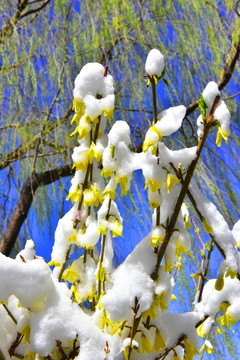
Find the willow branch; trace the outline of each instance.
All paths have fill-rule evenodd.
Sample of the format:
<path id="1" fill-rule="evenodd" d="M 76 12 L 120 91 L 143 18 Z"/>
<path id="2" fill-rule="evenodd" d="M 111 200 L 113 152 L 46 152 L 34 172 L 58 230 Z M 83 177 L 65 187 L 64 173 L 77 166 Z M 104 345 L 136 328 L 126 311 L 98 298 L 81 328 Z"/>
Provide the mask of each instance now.
<path id="1" fill-rule="evenodd" d="M 235 48 L 235 51 L 230 61 L 228 59 L 225 63 L 224 62 L 223 69 L 220 79 L 218 81 L 218 87 L 220 91 L 227 85 L 231 78 L 236 64 L 238 59 L 239 59 L 240 53 L 240 35 L 238 41 L 238 42 Z M 190 115 L 198 106 L 198 102 L 199 98 L 195 100 L 192 103 L 187 106 L 186 117 Z M 235 46 L 232 43 L 231 47 Z"/>
<path id="2" fill-rule="evenodd" d="M 61 119 L 55 123 L 45 129 L 44 132 L 40 132 L 35 135 L 32 140 L 26 143 L 22 143 L 19 147 L 12 152 L 6 155 L 4 161 L 3 159 L 0 163 L 0 170 L 1 170 L 7 167 L 14 159 L 16 160 L 21 157 L 35 147 L 39 140 L 39 139 L 52 131 L 67 120 L 71 115 L 73 112 L 72 107 L 71 105 Z"/>

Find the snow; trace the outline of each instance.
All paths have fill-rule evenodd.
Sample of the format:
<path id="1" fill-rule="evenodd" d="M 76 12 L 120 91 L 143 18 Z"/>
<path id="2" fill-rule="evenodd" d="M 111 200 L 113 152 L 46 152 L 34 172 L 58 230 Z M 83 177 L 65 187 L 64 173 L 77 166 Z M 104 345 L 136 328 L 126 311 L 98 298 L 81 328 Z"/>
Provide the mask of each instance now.
<path id="1" fill-rule="evenodd" d="M 159 50 L 155 49 L 152 49 L 148 54 L 145 65 L 145 69 L 147 74 L 152 77 L 154 75 L 160 77 L 164 69 L 164 57 Z"/>
<path id="2" fill-rule="evenodd" d="M 215 284 L 216 280 L 214 279 L 209 280 L 204 287 L 203 293 L 202 295 L 202 299 L 200 303 L 196 304 L 195 310 L 202 314 L 211 316 L 211 318 L 214 318 L 218 312 L 222 303 L 229 303 L 229 307 L 227 309 L 227 313 L 231 315 L 235 320 L 240 320 L 240 283 L 237 278 L 233 278 L 229 277 L 224 277 L 224 285 L 223 290 L 219 291 L 215 289 Z"/>
<path id="3" fill-rule="evenodd" d="M 186 113 L 186 109 L 185 106 L 181 105 L 180 106 L 172 107 L 168 108 L 167 110 L 163 110 L 162 112 L 158 114 L 158 120 L 156 124 L 155 125 L 159 131 L 162 135 L 163 136 L 168 136 L 172 134 L 178 130 L 181 126 Z"/>

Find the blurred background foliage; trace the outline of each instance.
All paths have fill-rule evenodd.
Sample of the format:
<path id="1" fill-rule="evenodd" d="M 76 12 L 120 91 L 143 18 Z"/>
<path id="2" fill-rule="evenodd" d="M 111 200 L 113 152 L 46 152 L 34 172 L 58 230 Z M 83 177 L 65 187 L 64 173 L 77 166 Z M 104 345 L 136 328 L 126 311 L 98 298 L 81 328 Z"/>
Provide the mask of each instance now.
<path id="1" fill-rule="evenodd" d="M 137 150 L 143 139 L 152 117 L 151 91 L 146 88 L 143 76 L 145 59 L 150 49 L 157 48 L 165 55 L 167 86 L 162 83 L 157 87 L 158 111 L 180 104 L 187 106 L 197 99 L 209 81 L 220 81 L 235 52 L 240 36 L 240 1 L 171 0 L 71 0 L 1 0 L 0 5 L 0 207 L 1 212 L 0 227 L 1 238 L 3 237 L 16 205 L 24 182 L 33 174 L 55 169 L 71 163 L 72 148 L 77 144 L 76 137 L 70 135 L 74 128 L 70 123 L 72 115 L 71 109 L 74 80 L 84 64 L 94 61 L 107 65 L 115 80 L 116 107 L 114 120 L 123 119 L 131 126 L 133 148 Z M 228 145 L 224 144 L 218 149 L 215 144 L 216 131 L 210 136 L 194 179 L 222 212 L 230 227 L 238 220 L 240 204 L 239 197 L 240 162 L 239 157 L 239 104 L 240 96 L 239 81 L 240 65 L 237 61 L 230 81 L 221 93 L 232 113 L 231 134 Z M 71 205 L 65 201 L 71 178 L 60 174 L 59 179 L 48 186 L 39 187 L 33 199 L 33 205 L 18 237 L 13 254 L 23 245 L 25 240 L 31 236 L 34 240 L 43 237 L 49 253 L 54 237 L 54 231 L 58 220 Z M 139 185 L 144 182 L 138 172 L 132 184 L 132 191 L 128 198 L 121 200 L 121 206 L 124 214 L 128 215 L 125 220 L 126 238 L 117 245 L 118 261 L 122 260 L 140 239 L 140 235 L 148 232 L 151 226 L 146 194 Z M 196 119 L 200 111 L 196 110 L 185 119 L 180 132 L 165 141 L 172 150 L 196 145 Z M 185 308 L 191 309 L 191 300 L 186 304 L 186 295 L 194 284 L 189 284 L 183 272 L 178 272 L 179 295 Z M 184 263 L 194 270 L 201 263 L 200 246 L 193 231 L 193 256 L 184 259 Z M 238 358 L 229 330 L 224 338 L 231 343 L 222 350 L 232 358 Z M 221 359 L 223 354 L 211 355 Z M 128 241 L 127 247 L 123 241 Z"/>

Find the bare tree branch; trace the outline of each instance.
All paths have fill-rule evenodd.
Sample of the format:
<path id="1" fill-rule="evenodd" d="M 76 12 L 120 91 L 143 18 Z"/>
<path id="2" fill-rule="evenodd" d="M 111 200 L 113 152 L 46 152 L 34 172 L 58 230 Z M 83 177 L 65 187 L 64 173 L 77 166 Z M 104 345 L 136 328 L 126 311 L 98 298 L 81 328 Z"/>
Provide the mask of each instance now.
<path id="1" fill-rule="evenodd" d="M 27 217 L 30 208 L 36 191 L 39 186 L 43 186 L 48 185 L 58 180 L 63 177 L 73 175 L 73 171 L 70 165 L 64 165 L 64 166 L 51 170 L 40 173 L 35 173 L 31 175 L 31 177 L 26 180 L 21 190 L 19 200 L 14 210 L 10 221 L 8 225 L 4 236 L 0 244 L 0 251 L 8 257 L 14 245 L 18 235 L 21 227 Z"/>
<path id="2" fill-rule="evenodd" d="M 0 44 L 3 44 L 6 40 L 8 38 L 13 35 L 13 31 L 17 24 L 22 18 L 30 15 L 33 14 L 39 13 L 42 9 L 46 7 L 48 3 L 52 0 L 44 0 L 40 6 L 27 10 L 25 9 L 29 6 L 33 4 L 34 3 L 29 2 L 29 0 L 19 0 L 18 3 L 17 8 L 13 15 L 4 25 L 0 30 Z"/>

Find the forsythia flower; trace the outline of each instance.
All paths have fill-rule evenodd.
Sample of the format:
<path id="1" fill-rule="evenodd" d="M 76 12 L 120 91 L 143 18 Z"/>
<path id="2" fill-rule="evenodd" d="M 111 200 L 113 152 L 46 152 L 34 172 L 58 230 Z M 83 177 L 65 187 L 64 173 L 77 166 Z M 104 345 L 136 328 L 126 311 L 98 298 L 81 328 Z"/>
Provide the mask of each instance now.
<path id="1" fill-rule="evenodd" d="M 94 205 L 97 207 L 102 200 L 102 196 L 101 196 L 99 191 L 95 186 L 91 185 L 91 188 L 85 189 L 83 194 L 84 196 L 84 205 L 85 207 Z"/>
<path id="2" fill-rule="evenodd" d="M 191 229 L 190 218 L 188 215 L 185 215 L 184 219 L 185 223 L 185 228 L 187 229 Z"/>
<path id="3" fill-rule="evenodd" d="M 211 341 L 205 340 L 202 347 L 201 346 L 200 352 L 203 351 L 205 351 L 206 348 L 208 354 L 210 354 L 214 353 L 214 350 L 212 344 L 209 342 Z"/>
<path id="4" fill-rule="evenodd" d="M 174 185 L 180 181 L 180 179 L 179 179 L 174 175 L 170 173 L 168 173 L 167 176 L 167 191 L 169 194 Z"/>
<path id="5" fill-rule="evenodd" d="M 205 218 L 204 217 L 202 221 L 203 225 L 203 226 L 206 232 L 209 234 L 213 232 L 213 230 L 211 226 L 211 225 L 208 224 Z"/>
<path id="6" fill-rule="evenodd" d="M 24 337 L 22 342 L 24 343 L 22 344 L 26 344 L 27 342 L 30 343 L 30 324 L 28 324 L 23 328 L 22 328 L 20 332 L 21 332 L 21 333 Z"/>
<path id="7" fill-rule="evenodd" d="M 151 353 L 152 350 L 152 346 L 150 341 L 143 333 L 141 336 L 141 353 L 148 352 L 146 353 Z"/>
<path id="8" fill-rule="evenodd" d="M 36 356 L 36 353 L 30 352 L 32 351 L 27 351 L 25 354 L 24 358 L 22 359 L 25 360 L 35 360 Z M 40 358 L 42 358 L 41 356 Z"/>
<path id="9" fill-rule="evenodd" d="M 89 150 L 85 153 L 83 157 L 84 157 L 88 156 L 88 160 L 90 164 L 92 164 L 94 157 L 98 163 L 99 162 L 102 156 L 102 154 L 95 149 L 96 145 L 92 142 L 90 147 Z"/>
<path id="10" fill-rule="evenodd" d="M 153 347 L 155 351 L 159 351 L 160 349 L 164 349 L 166 347 L 165 342 L 163 337 L 158 329 L 156 329 L 155 334 L 154 344 Z"/>
<path id="11" fill-rule="evenodd" d="M 64 272 L 62 277 L 63 279 L 68 281 L 72 283 L 78 279 L 78 275 L 77 271 L 71 268 L 71 264 Z"/>
<path id="12" fill-rule="evenodd" d="M 229 324 L 233 325 L 237 325 L 236 324 L 237 321 L 227 312 L 224 314 L 216 320 L 219 323 L 223 326 L 225 326 L 229 328 L 230 327 Z"/>
<path id="13" fill-rule="evenodd" d="M 149 186 L 152 192 L 156 192 L 160 187 L 160 185 L 158 181 L 154 179 L 147 179 L 146 181 L 144 190 L 146 190 L 148 186 Z"/>
<path id="14" fill-rule="evenodd" d="M 185 338 L 184 343 L 185 347 L 184 354 L 184 360 L 193 360 L 194 356 L 198 354 L 199 353 L 198 350 L 195 345 L 190 342 L 188 338 Z"/>
<path id="15" fill-rule="evenodd" d="M 162 140 L 162 135 L 161 133 L 155 125 L 152 125 L 148 131 L 147 131 L 143 145 L 143 152 L 147 152 L 147 151 L 151 145 L 151 151 L 153 155 L 155 155 L 157 150 L 157 146 L 158 142 Z"/>
<path id="16" fill-rule="evenodd" d="M 81 116 L 84 114 L 85 110 L 85 106 L 83 101 L 75 98 L 74 97 L 73 102 L 72 109 L 75 110 L 76 114 L 79 114 Z M 74 121 L 73 119 L 72 121 Z"/>
<path id="17" fill-rule="evenodd" d="M 66 200 L 72 199 L 71 200 L 72 203 L 76 202 L 80 202 L 82 197 L 82 184 L 78 184 L 76 187 L 76 189 L 72 192 L 70 192 L 66 198 Z"/>
<path id="18" fill-rule="evenodd" d="M 228 144 L 228 132 L 223 130 L 220 125 L 218 128 L 218 130 L 216 140 L 216 144 L 219 148 L 221 145 L 222 139 L 224 139 L 225 143 Z"/>
<path id="19" fill-rule="evenodd" d="M 78 292 L 75 284 L 73 283 L 70 289 L 70 291 L 73 295 L 73 297 L 76 303 L 79 304 L 81 301 L 80 296 Z"/>
<path id="20" fill-rule="evenodd" d="M 108 110 L 104 109 L 104 117 L 107 117 L 107 120 L 111 120 L 113 117 L 114 113 L 114 109 Z"/>
<path id="21" fill-rule="evenodd" d="M 121 196 L 126 196 L 129 189 L 129 180 L 128 176 L 125 176 L 121 177 L 117 177 L 116 181 L 120 184 L 121 188 Z"/>
<path id="22" fill-rule="evenodd" d="M 164 231 L 162 227 L 158 226 L 154 228 L 151 233 L 150 245 L 156 247 L 163 241 L 164 233 Z"/>

